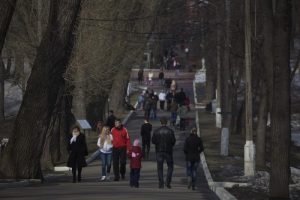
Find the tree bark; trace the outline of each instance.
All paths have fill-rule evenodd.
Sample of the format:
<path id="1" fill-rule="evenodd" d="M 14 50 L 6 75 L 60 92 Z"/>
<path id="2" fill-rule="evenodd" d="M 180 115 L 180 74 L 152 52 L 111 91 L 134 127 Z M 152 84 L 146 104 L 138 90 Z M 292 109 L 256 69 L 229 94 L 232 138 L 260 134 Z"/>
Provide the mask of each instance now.
<path id="1" fill-rule="evenodd" d="M 3 1 L 0 1 L 0 55 L 2 55 L 2 51 L 7 32 L 8 29 L 14 12 L 16 4 L 16 0 L 7 0 Z"/>
<path id="2" fill-rule="evenodd" d="M 273 37 L 274 37 L 273 50 L 274 59 L 273 76 L 274 80 L 273 85 L 273 100 L 271 117 L 272 135 L 271 169 L 270 180 L 270 194 L 271 198 L 276 198 L 289 199 L 289 181 L 290 173 L 289 169 L 290 153 L 291 132 L 290 121 L 290 45 L 291 23 L 291 17 L 290 0 L 275 0 L 276 5 L 273 5 L 275 9 L 273 13 L 274 26 Z"/>
<path id="3" fill-rule="evenodd" d="M 53 0 L 51 3 L 49 21 L 49 25 L 40 45 L 27 86 L 23 101 L 15 122 L 13 133 L 3 157 L 1 161 L 0 171 L 2 176 L 18 178 L 42 178 L 41 166 L 40 161 L 45 143 L 46 133 L 49 127 L 49 123 L 54 109 L 59 90 L 64 81 L 63 76 L 70 58 L 74 43 L 74 33 L 76 30 L 78 18 L 81 8 L 81 0 Z"/>
<path id="4" fill-rule="evenodd" d="M 256 144 L 257 166 L 261 167 L 265 167 L 265 163 L 266 145 L 265 143 L 266 139 L 267 124 L 268 114 L 268 92 L 266 84 L 268 84 L 263 81 L 262 80 L 261 94 L 259 99 L 260 99 L 259 111 L 258 118 L 257 133 Z"/>
<path id="5" fill-rule="evenodd" d="M 5 93 L 5 81 L 4 83 L 5 77 L 5 68 L 2 58 L 0 58 L 0 122 L 4 120 L 5 120 L 5 115 L 4 110 L 5 112 L 4 108 L 6 107 L 4 105 L 5 101 L 4 103 Z"/>

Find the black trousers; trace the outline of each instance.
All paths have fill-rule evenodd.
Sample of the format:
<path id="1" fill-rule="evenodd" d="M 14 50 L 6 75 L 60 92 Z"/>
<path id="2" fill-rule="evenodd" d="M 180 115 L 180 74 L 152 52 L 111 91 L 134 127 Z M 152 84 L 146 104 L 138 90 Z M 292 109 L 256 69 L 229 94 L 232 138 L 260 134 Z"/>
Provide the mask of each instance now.
<path id="1" fill-rule="evenodd" d="M 165 101 L 160 101 L 160 109 L 163 110 L 164 110 Z"/>
<path id="2" fill-rule="evenodd" d="M 135 187 L 139 187 L 140 170 L 141 169 L 136 169 L 132 168 L 130 174 L 130 186 L 133 187 L 133 186 Z"/>
<path id="3" fill-rule="evenodd" d="M 127 151 L 126 147 L 121 147 L 123 148 L 113 148 L 113 170 L 115 178 L 116 179 L 118 180 L 120 178 L 120 174 L 123 179 L 125 177 L 126 169 L 126 151 Z"/>
<path id="4" fill-rule="evenodd" d="M 79 183 L 81 181 L 81 177 L 82 167 L 73 166 L 72 168 L 73 182 L 76 182 L 76 172 L 78 169 L 78 177 L 77 178 L 79 179 L 77 179 Z"/>
<path id="5" fill-rule="evenodd" d="M 148 159 L 149 157 L 150 148 L 151 140 L 150 138 L 142 138 L 142 150 L 144 157 Z"/>
<path id="6" fill-rule="evenodd" d="M 163 167 L 164 161 L 166 161 L 168 169 L 167 168 L 167 173 L 166 182 L 165 180 L 166 185 L 170 185 L 172 178 L 174 164 L 173 161 L 173 157 L 172 153 L 161 152 L 157 152 L 156 154 L 157 164 L 157 169 L 159 182 L 159 186 L 163 186 L 164 184 Z"/>

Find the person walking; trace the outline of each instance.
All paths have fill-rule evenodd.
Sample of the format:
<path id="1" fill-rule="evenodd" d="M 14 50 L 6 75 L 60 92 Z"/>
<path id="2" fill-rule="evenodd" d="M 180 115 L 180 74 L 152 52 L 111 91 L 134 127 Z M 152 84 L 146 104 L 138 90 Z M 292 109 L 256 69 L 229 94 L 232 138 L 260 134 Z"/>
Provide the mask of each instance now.
<path id="1" fill-rule="evenodd" d="M 158 79 L 159 77 L 159 82 L 162 87 L 164 84 L 164 74 L 163 69 L 161 69 L 159 75 Z"/>
<path id="2" fill-rule="evenodd" d="M 141 148 L 138 139 L 135 139 L 132 147 L 128 155 L 128 156 L 130 159 L 130 170 L 131 168 L 130 175 L 130 186 L 138 188 L 139 186 L 139 182 L 141 165 L 141 161 L 143 156 Z"/>
<path id="3" fill-rule="evenodd" d="M 110 127 L 110 131 L 115 125 L 115 123 L 116 117 L 114 115 L 114 114 L 113 110 L 110 110 L 109 113 L 109 115 L 106 122 L 106 125 Z"/>
<path id="4" fill-rule="evenodd" d="M 144 72 L 143 68 L 140 68 L 138 72 L 138 81 L 141 86 L 143 84 Z"/>
<path id="5" fill-rule="evenodd" d="M 164 107 L 166 99 L 166 93 L 162 90 L 159 94 L 160 109 L 163 110 L 164 110 Z"/>
<path id="6" fill-rule="evenodd" d="M 148 118 L 146 118 L 144 119 L 144 123 L 141 127 L 140 136 L 141 134 L 142 140 L 142 150 L 143 154 L 146 159 L 149 159 L 150 146 L 151 140 L 152 124 L 150 124 Z"/>
<path id="7" fill-rule="evenodd" d="M 113 138 L 113 165 L 114 177 L 114 181 L 119 181 L 120 177 L 120 174 L 122 179 L 125 179 L 126 167 L 126 157 L 127 152 L 131 149 L 130 138 L 127 129 L 123 126 L 120 119 L 116 119 L 115 124 L 115 126 L 111 131 Z"/>
<path id="8" fill-rule="evenodd" d="M 102 170 L 102 174 L 101 181 L 110 180 L 111 161 L 112 159 L 112 147 L 113 149 L 112 143 L 113 139 L 112 135 L 110 131 L 110 127 L 106 126 L 104 126 L 101 133 L 99 138 L 98 139 L 97 146 L 98 146 L 101 153 Z"/>
<path id="9" fill-rule="evenodd" d="M 179 122 L 180 130 L 185 130 L 186 125 L 186 121 L 187 113 L 188 111 L 186 106 L 184 105 L 180 105 L 177 112 L 178 115 L 180 120 Z"/>
<path id="10" fill-rule="evenodd" d="M 72 129 L 72 138 L 71 138 L 67 148 L 69 153 L 69 157 L 68 159 L 67 166 L 72 168 L 73 182 L 74 184 L 76 181 L 76 172 L 78 171 L 77 181 L 80 182 L 81 180 L 81 176 L 82 168 L 87 166 L 87 164 L 85 160 L 85 156 L 87 156 L 88 152 L 86 142 L 85 135 L 81 133 L 80 128 L 79 126 L 74 126 Z"/>
<path id="11" fill-rule="evenodd" d="M 175 145 L 176 141 L 175 135 L 173 130 L 168 127 L 167 126 L 167 119 L 165 118 L 160 118 L 161 126 L 153 132 L 152 142 L 155 146 L 156 151 L 157 169 L 158 176 L 159 182 L 159 188 L 164 188 L 164 184 L 163 167 L 165 159 L 168 167 L 167 174 L 167 175 L 165 183 L 166 187 L 170 189 L 171 187 L 171 182 L 173 171 L 174 164 L 173 161 L 173 146 Z"/>
<path id="12" fill-rule="evenodd" d="M 192 186 L 192 190 L 195 190 L 195 188 L 197 177 L 197 170 L 199 165 L 200 159 L 200 153 L 204 150 L 203 145 L 201 138 L 197 136 L 197 129 L 195 128 L 193 128 L 189 137 L 187 138 L 186 139 L 184 145 L 184 151 L 186 163 L 186 169 L 188 180 L 188 188 L 189 190 Z"/>
<path id="13" fill-rule="evenodd" d="M 178 105 L 174 99 L 173 99 L 170 106 L 171 116 L 171 123 L 174 127 L 175 126 L 176 120 L 177 119 L 177 115 Z"/>

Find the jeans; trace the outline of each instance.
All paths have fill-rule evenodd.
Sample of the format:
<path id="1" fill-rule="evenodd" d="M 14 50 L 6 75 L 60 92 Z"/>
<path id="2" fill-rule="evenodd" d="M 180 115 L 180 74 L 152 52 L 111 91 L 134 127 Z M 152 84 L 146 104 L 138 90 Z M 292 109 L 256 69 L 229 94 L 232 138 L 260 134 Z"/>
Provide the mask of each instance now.
<path id="1" fill-rule="evenodd" d="M 199 161 L 192 162 L 190 161 L 186 161 L 186 168 L 187 176 L 190 177 L 191 177 L 191 183 L 194 188 L 197 178 L 197 169 L 199 165 Z"/>
<path id="2" fill-rule="evenodd" d="M 152 119 L 156 119 L 157 117 L 156 110 L 157 112 L 156 108 L 151 108 L 150 115 L 151 120 Z"/>
<path id="3" fill-rule="evenodd" d="M 172 178 L 174 164 L 173 161 L 173 157 L 172 153 L 161 152 L 157 152 L 156 155 L 157 165 L 157 169 L 159 182 L 159 186 L 163 186 L 164 185 L 163 168 L 164 161 L 166 160 L 167 165 L 168 169 L 167 170 L 166 185 L 170 185 Z"/>
<path id="4" fill-rule="evenodd" d="M 88 165 L 94 161 L 96 160 L 100 160 L 100 157 L 101 153 L 99 149 L 95 151 L 86 161 L 87 165 Z"/>
<path id="5" fill-rule="evenodd" d="M 177 112 L 171 112 L 171 122 L 174 126 L 176 121 L 177 116 Z"/>
<path id="6" fill-rule="evenodd" d="M 141 169 L 131 169 L 130 176 L 130 186 L 133 187 L 133 186 L 135 187 L 139 187 L 140 170 Z"/>
<path id="7" fill-rule="evenodd" d="M 102 153 L 101 151 L 101 155 L 102 169 L 102 176 L 106 176 L 108 172 L 109 175 L 111 169 L 112 153 Z"/>
<path id="8" fill-rule="evenodd" d="M 126 169 L 126 156 L 127 158 L 126 151 L 127 151 L 126 147 L 121 147 L 123 148 L 113 148 L 113 167 L 114 175 L 116 180 L 119 180 L 121 173 L 121 177 L 123 178 L 125 177 Z"/>

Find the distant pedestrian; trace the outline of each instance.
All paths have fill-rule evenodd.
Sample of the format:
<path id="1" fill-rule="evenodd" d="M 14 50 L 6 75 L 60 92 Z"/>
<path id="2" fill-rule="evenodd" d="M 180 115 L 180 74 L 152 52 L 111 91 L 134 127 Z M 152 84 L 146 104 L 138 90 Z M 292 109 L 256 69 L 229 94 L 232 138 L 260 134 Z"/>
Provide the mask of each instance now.
<path id="1" fill-rule="evenodd" d="M 150 118 L 152 119 L 156 119 L 157 115 L 157 103 L 159 98 L 156 92 L 154 92 L 154 94 L 151 98 L 151 105 Z"/>
<path id="2" fill-rule="evenodd" d="M 140 68 L 138 72 L 138 80 L 139 84 L 142 84 L 143 82 L 144 72 L 143 68 Z"/>
<path id="3" fill-rule="evenodd" d="M 146 159 L 149 159 L 150 146 L 151 140 L 152 124 L 150 124 L 148 118 L 146 118 L 144 119 L 144 123 L 141 127 L 140 134 L 142 138 L 142 150 L 143 154 Z"/>
<path id="4" fill-rule="evenodd" d="M 79 126 L 74 126 L 72 129 L 72 137 L 68 145 L 69 156 L 67 164 L 67 166 L 72 168 L 73 182 L 74 184 L 76 181 L 76 174 L 78 171 L 77 181 L 80 182 L 81 180 L 81 176 L 82 168 L 87 166 L 87 164 L 85 160 L 85 156 L 87 156 L 88 152 L 86 142 L 85 135 L 81 133 Z"/>
<path id="5" fill-rule="evenodd" d="M 138 102 L 137 100 L 138 103 L 136 109 L 138 110 L 142 110 L 143 109 L 144 99 L 145 101 L 144 96 L 144 92 L 142 93 L 138 96 Z"/>
<path id="6" fill-rule="evenodd" d="M 152 105 L 152 100 L 150 96 L 150 94 L 146 93 L 145 99 L 144 102 L 144 118 L 148 118 L 150 117 L 151 105 L 152 107 L 151 103 Z"/>
<path id="7" fill-rule="evenodd" d="M 151 69 L 148 73 L 148 85 L 153 85 L 153 75 L 154 75 Z"/>
<path id="8" fill-rule="evenodd" d="M 185 140 L 184 146 L 184 150 L 186 162 L 186 168 L 188 180 L 188 188 L 189 190 L 192 186 L 193 191 L 195 188 L 197 177 L 197 170 L 199 165 L 200 159 L 200 153 L 204 150 L 203 145 L 201 138 L 197 136 L 197 130 L 196 128 L 192 128 L 190 136 Z"/>
<path id="9" fill-rule="evenodd" d="M 159 188 L 164 188 L 164 182 L 166 186 L 166 187 L 170 189 L 171 187 L 171 182 L 173 171 L 174 164 L 173 161 L 173 146 L 175 145 L 176 141 L 175 135 L 173 130 L 168 127 L 167 126 L 167 119 L 165 118 L 160 118 L 161 126 L 153 132 L 152 142 L 155 146 L 156 152 L 157 168 L 159 183 Z M 168 167 L 166 181 L 164 181 L 163 172 L 163 167 L 165 159 Z"/>
<path id="10" fill-rule="evenodd" d="M 115 123 L 116 117 L 114 115 L 114 114 L 113 110 L 110 110 L 109 113 L 109 115 L 106 122 L 106 125 L 110 127 L 111 130 L 115 125 Z"/>
<path id="11" fill-rule="evenodd" d="M 177 84 L 175 80 L 172 80 L 170 87 L 171 92 L 176 92 L 177 88 Z"/>
<path id="12" fill-rule="evenodd" d="M 171 115 L 171 123 L 174 127 L 176 122 L 177 116 L 178 105 L 175 100 L 172 100 L 170 107 Z"/>
<path id="13" fill-rule="evenodd" d="M 110 175 L 112 156 L 112 150 L 113 146 L 112 143 L 113 139 L 112 135 L 108 126 L 104 126 L 101 133 L 100 137 L 98 139 L 97 146 L 98 146 L 101 153 L 102 170 L 102 174 L 101 181 L 108 180 L 110 180 Z"/>
<path id="14" fill-rule="evenodd" d="M 164 73 L 162 69 L 161 68 L 159 75 L 158 79 L 159 77 L 159 81 L 160 85 L 162 85 L 163 87 L 164 83 Z"/>
<path id="15" fill-rule="evenodd" d="M 138 188 L 139 186 L 139 182 L 141 166 L 141 162 L 143 155 L 138 139 L 135 139 L 132 147 L 128 155 L 128 156 L 130 159 L 130 170 L 131 168 L 130 175 L 130 186 Z"/>
<path id="16" fill-rule="evenodd" d="M 186 116 L 188 111 L 186 106 L 182 105 L 180 105 L 177 111 L 177 115 L 179 116 L 179 120 L 181 120 L 179 122 L 180 130 L 185 130 L 186 124 Z"/>
<path id="17" fill-rule="evenodd" d="M 166 95 L 167 107 L 167 111 L 170 111 L 171 105 L 171 103 L 174 97 L 172 92 L 170 91 L 168 91 Z"/>
<path id="18" fill-rule="evenodd" d="M 131 149 L 130 138 L 127 129 L 123 126 L 120 119 L 116 119 L 115 122 L 115 126 L 116 127 L 112 128 L 111 132 L 113 136 L 113 165 L 114 177 L 115 175 L 114 181 L 119 181 L 120 177 L 120 174 L 122 179 L 125 179 L 126 167 L 126 157 L 127 152 Z"/>
<path id="19" fill-rule="evenodd" d="M 160 109 L 163 110 L 164 110 L 164 107 L 166 99 L 166 93 L 162 90 L 159 94 Z"/>

